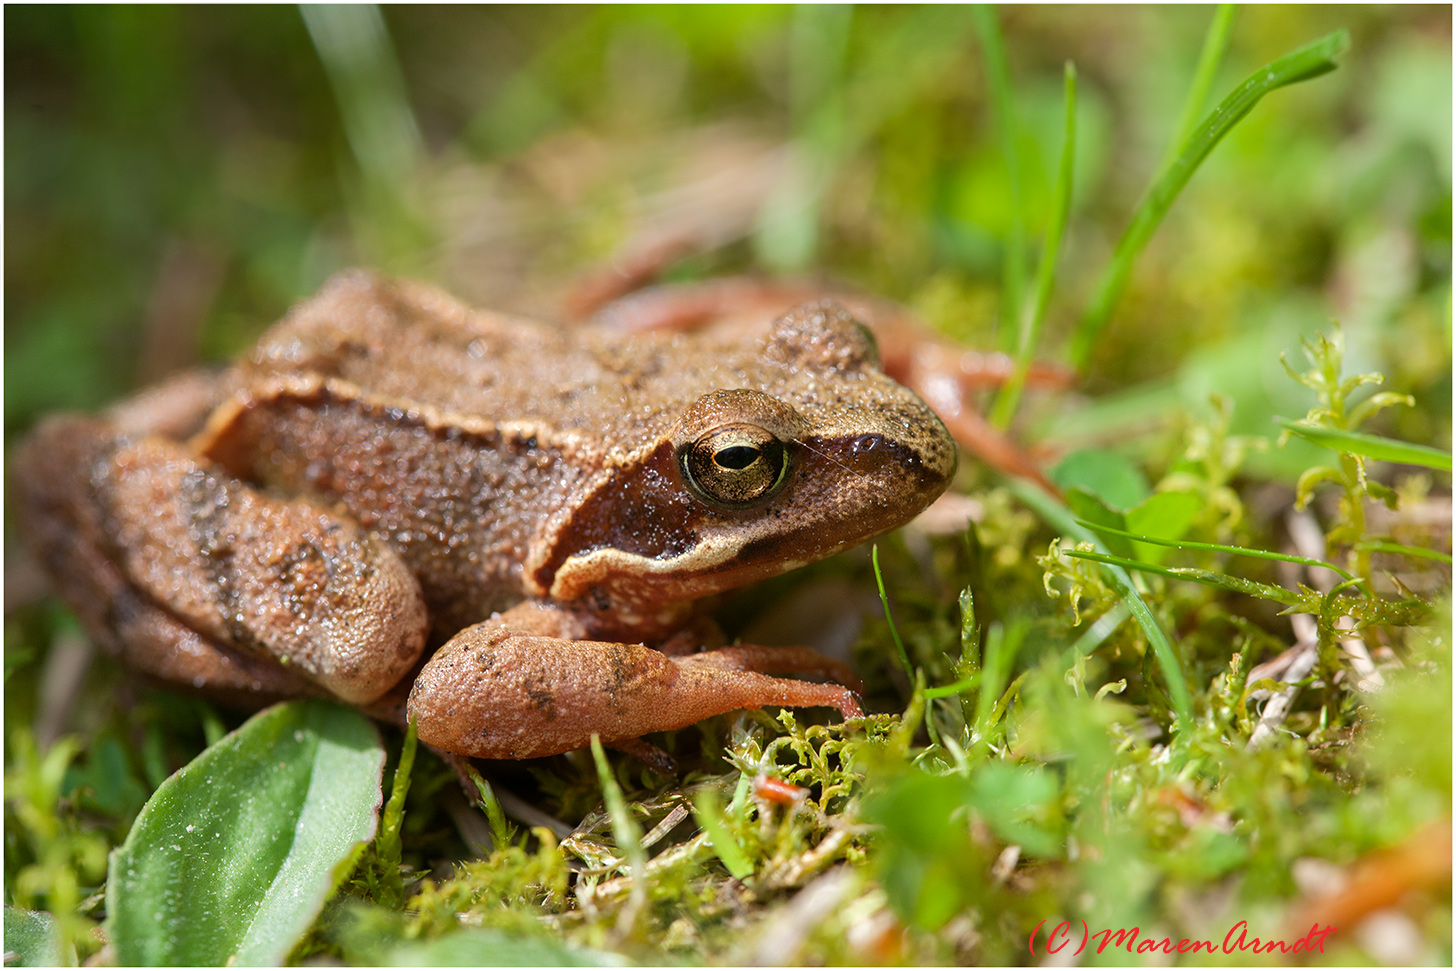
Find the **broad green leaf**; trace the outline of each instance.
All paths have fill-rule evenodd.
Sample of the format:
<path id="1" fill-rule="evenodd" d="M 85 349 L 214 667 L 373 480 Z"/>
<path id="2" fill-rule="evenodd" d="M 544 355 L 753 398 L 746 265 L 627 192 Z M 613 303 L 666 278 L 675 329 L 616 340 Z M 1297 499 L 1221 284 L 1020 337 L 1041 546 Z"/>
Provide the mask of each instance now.
<path id="1" fill-rule="evenodd" d="M 3 925 L 4 946 L 7 967 L 39 967 L 76 966 L 78 960 L 73 947 L 63 947 L 55 919 L 51 914 L 6 906 L 4 910 Z"/>
<path id="2" fill-rule="evenodd" d="M 1044 769 L 992 761 L 982 766 L 972 779 L 971 799 L 995 834 L 1009 843 L 1017 843 L 1032 854 L 1046 858 L 1060 855 L 1064 841 L 1061 834 L 1048 826 L 1048 822 L 1057 822 L 1057 804 L 1059 788 L 1056 778 Z"/>
<path id="3" fill-rule="evenodd" d="M 1118 453 L 1104 450 L 1086 449 L 1071 452 L 1047 473 L 1049 478 L 1062 489 L 1080 488 L 1100 499 L 1114 510 L 1125 511 L 1137 505 L 1149 496 L 1150 490 L 1146 477 L 1132 460 Z"/>
<path id="4" fill-rule="evenodd" d="M 1452 470 L 1452 456 L 1450 452 L 1426 446 L 1378 436 L 1312 425 L 1276 417 L 1277 423 L 1292 433 L 1321 446 L 1337 451 L 1351 453 L 1374 459 L 1414 465 L 1447 471 Z"/>
<path id="5" fill-rule="evenodd" d="M 1191 492 L 1171 491 L 1154 494 L 1127 513 L 1125 518 L 1128 532 L 1159 539 L 1174 540 L 1183 537 L 1203 506 L 1203 499 Z M 1167 548 L 1136 542 L 1133 546 L 1136 557 L 1155 563 L 1161 562 L 1167 554 Z"/>
<path id="6" fill-rule="evenodd" d="M 936 776 L 915 769 L 865 798 L 864 819 L 879 826 L 877 868 L 890 905 L 902 919 L 924 929 L 936 930 L 973 897 L 984 860 L 970 839 L 966 816 L 959 810 L 971 802 L 971 781 L 958 775 Z"/>
<path id="7" fill-rule="evenodd" d="M 283 961 L 314 920 L 336 884 L 336 869 L 376 832 L 384 754 L 377 731 L 364 716 L 334 703 L 315 700 L 277 705 L 260 713 L 167 780 L 144 806 L 124 844 L 112 856 L 107 891 L 107 928 L 120 965 L 276 965 Z"/>
<path id="8" fill-rule="evenodd" d="M 386 955 L 384 965 L 397 967 L 621 967 L 629 962 L 613 953 L 579 947 L 543 937 L 513 936 L 501 931 L 487 928 L 469 928 L 426 942 L 404 944 Z"/>
<path id="9" fill-rule="evenodd" d="M 1078 487 L 1066 489 L 1065 496 L 1066 502 L 1080 520 L 1092 524 L 1094 529 L 1107 529 L 1125 532 L 1126 522 L 1123 513 L 1110 509 L 1101 499 Z M 1133 557 L 1133 548 L 1129 540 L 1115 533 L 1098 533 L 1108 550 L 1122 556 Z"/>

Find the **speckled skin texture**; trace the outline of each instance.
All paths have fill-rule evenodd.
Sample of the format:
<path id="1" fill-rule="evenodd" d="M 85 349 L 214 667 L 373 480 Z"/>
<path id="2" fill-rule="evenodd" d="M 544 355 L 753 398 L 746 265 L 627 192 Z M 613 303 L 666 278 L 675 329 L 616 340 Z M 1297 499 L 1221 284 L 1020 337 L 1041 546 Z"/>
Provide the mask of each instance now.
<path id="1" fill-rule="evenodd" d="M 746 649 L 673 658 L 655 650 L 694 622 L 690 601 L 816 560 L 901 524 L 943 492 L 954 469 L 954 449 L 942 425 L 918 398 L 878 372 L 873 340 L 844 311 L 826 304 L 801 308 L 776 321 L 764 339 L 729 342 L 690 335 L 621 335 L 559 329 L 467 309 L 437 290 L 359 273 L 343 274 L 267 333 L 249 357 L 215 381 L 210 395 L 193 379 L 177 383 L 180 418 L 161 392 L 119 407 L 105 420 L 65 417 L 44 424 L 16 457 L 20 498 L 31 541 L 58 586 L 99 641 L 152 675 L 226 693 L 266 696 L 329 693 L 363 706 L 403 683 L 428 645 L 444 644 L 415 676 L 409 705 L 425 741 L 462 754 L 509 759 L 565 751 L 590 739 L 626 740 L 738 707 L 830 704 L 849 714 L 858 710 L 845 688 L 766 677 L 766 671 L 853 676 L 792 649 Z M 729 425 L 784 442 L 787 471 L 760 500 L 719 502 L 684 477 L 682 452 Z M 177 654 L 209 658 L 179 668 Z"/>

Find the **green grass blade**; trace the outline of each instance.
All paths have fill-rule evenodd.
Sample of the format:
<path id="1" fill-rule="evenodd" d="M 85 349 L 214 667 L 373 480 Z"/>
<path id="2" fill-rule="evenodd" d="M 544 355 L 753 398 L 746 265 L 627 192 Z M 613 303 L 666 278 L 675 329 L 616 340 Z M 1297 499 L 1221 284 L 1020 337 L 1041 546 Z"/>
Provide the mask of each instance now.
<path id="1" fill-rule="evenodd" d="M 709 788 L 699 792 L 695 800 L 695 815 L 700 825 L 708 834 L 716 854 L 736 880 L 743 880 L 752 874 L 753 867 L 734 837 L 722 815 L 715 792 Z"/>
<path id="2" fill-rule="evenodd" d="M 912 684 L 915 682 L 915 674 L 907 653 L 892 617 L 885 587 L 878 559 L 878 544 L 872 546 L 872 566 L 877 584 L 879 595 L 885 616 L 894 644 L 907 676 Z"/>
<path id="3" fill-rule="evenodd" d="M 991 420 L 999 428 L 1006 428 L 1016 410 L 1037 343 L 1053 286 L 1070 210 L 1076 142 L 1076 74 L 1074 65 L 1069 61 L 1064 68 L 1064 139 L 1054 192 L 1055 201 L 1052 219 L 1047 231 L 1039 264 L 1032 304 L 1022 316 L 1018 336 L 1013 374 L 997 398 Z"/>
<path id="4" fill-rule="evenodd" d="M 1262 97 L 1275 89 L 1319 76 L 1335 69 L 1350 43 L 1348 31 L 1341 29 L 1256 70 L 1198 125 L 1181 148 L 1173 164 L 1161 173 L 1135 214 L 1096 290 L 1095 296 L 1073 335 L 1070 353 L 1074 366 L 1084 367 L 1096 340 L 1122 295 L 1136 259 L 1165 216 L 1173 201 L 1205 158 L 1239 120 L 1248 114 Z"/>
<path id="5" fill-rule="evenodd" d="M 1072 558 L 1086 559 L 1116 567 L 1196 582 L 1223 589 L 1259 597 L 1290 606 L 1295 606 L 1304 603 L 1303 599 L 1282 588 L 1202 569 L 1167 567 L 1099 552 L 1080 550 L 1063 550 L 1062 555 Z M 1357 579 L 1349 582 L 1362 582 Z"/>
<path id="6" fill-rule="evenodd" d="M 1016 338 L 1012 329 L 1020 321 L 1026 274 L 1024 202 L 1020 184 L 1020 169 L 1016 148 L 1017 135 L 1005 49 L 995 11 L 989 4 L 977 4 L 972 9 L 972 20 L 984 54 L 986 74 L 995 110 L 995 128 L 1005 161 L 1012 214 L 1012 225 L 1005 243 L 1003 295 L 1004 318 L 1003 345 L 1009 347 Z"/>
<path id="7" fill-rule="evenodd" d="M 1187 142 L 1206 105 L 1215 75 L 1229 44 L 1236 7 L 1234 4 L 1221 4 L 1217 9 L 1205 39 L 1190 91 L 1185 102 L 1173 137 L 1170 141 L 1166 155 L 1159 170 L 1166 171 L 1177 159 L 1179 148 Z"/>
<path id="8" fill-rule="evenodd" d="M 980 674 L 973 674 L 950 684 L 934 688 L 927 688 L 923 693 L 926 700 L 932 700 L 959 694 L 975 685 L 980 679 Z"/>
<path id="9" fill-rule="evenodd" d="M 514 828 L 507 820 L 491 785 L 474 766 L 462 760 L 465 772 L 475 788 L 478 797 L 477 804 L 485 813 L 491 833 L 494 848 L 503 848 L 511 844 L 514 838 Z"/>
<path id="10" fill-rule="evenodd" d="M 1388 541 L 1367 541 L 1354 544 L 1354 549 L 1362 551 L 1377 552 L 1436 560 L 1448 564 L 1452 564 L 1452 556 L 1435 550 L 1418 547 L 1413 547 Z"/>
<path id="11" fill-rule="evenodd" d="M 1112 585 L 1147 637 L 1168 687 L 1170 700 L 1177 719 L 1173 731 L 1192 725 L 1192 702 L 1187 683 L 1171 643 L 1133 584 L 1130 576 L 1122 566 L 1107 563 L 1106 573 Z M 1032 483 L 1022 480 L 1011 480 L 1010 487 L 1012 492 L 1043 519 L 1065 535 L 1100 546 L 1100 542 L 1094 534 L 1078 524 L 1070 509 Z"/>
<path id="12" fill-rule="evenodd" d="M 590 747 L 614 839 L 629 868 L 630 887 L 629 892 L 630 905 L 621 912 L 618 926 L 620 930 L 630 930 L 635 924 L 647 902 L 645 879 L 646 856 L 642 844 L 641 828 L 627 807 L 626 801 L 607 760 L 599 736 L 593 733 Z"/>
<path id="13" fill-rule="evenodd" d="M 1346 580 L 1352 579 L 1353 575 L 1336 565 L 1322 560 L 1294 555 L 1222 544 L 1215 544 L 1184 540 L 1170 540 L 1147 536 L 1079 519 L 1079 524 L 1098 532 L 1114 534 L 1152 545 L 1179 549 L 1204 550 L 1325 568 L 1336 573 Z"/>
<path id="14" fill-rule="evenodd" d="M 1452 453 L 1440 449 L 1367 434 L 1312 425 L 1276 417 L 1275 421 L 1288 431 L 1315 444 L 1340 452 L 1352 453 L 1374 459 L 1414 465 L 1450 472 L 1452 468 Z"/>
<path id="15" fill-rule="evenodd" d="M 1078 655 L 1089 655 L 1103 643 L 1129 615 L 1130 611 L 1124 603 L 1119 602 L 1111 607 L 1108 611 L 1090 625 L 1078 638 L 1064 655 L 1069 660 Z"/>
<path id="16" fill-rule="evenodd" d="M 391 785 L 388 799 L 380 818 L 379 831 L 375 843 L 375 849 L 383 871 L 381 893 L 387 898 L 384 903 L 397 909 L 403 907 L 405 900 L 403 877 L 399 867 L 402 857 L 401 831 L 404 818 L 404 806 L 410 787 L 413 764 L 417 747 L 417 721 L 411 717 Z"/>
<path id="17" fill-rule="evenodd" d="M 375 4 L 345 5 L 340 6 L 307 4 L 298 7 L 336 96 L 345 134 L 362 173 L 382 186 L 398 187 L 410 174 L 424 154 L 423 141 L 406 93 L 404 80 L 379 7 Z"/>

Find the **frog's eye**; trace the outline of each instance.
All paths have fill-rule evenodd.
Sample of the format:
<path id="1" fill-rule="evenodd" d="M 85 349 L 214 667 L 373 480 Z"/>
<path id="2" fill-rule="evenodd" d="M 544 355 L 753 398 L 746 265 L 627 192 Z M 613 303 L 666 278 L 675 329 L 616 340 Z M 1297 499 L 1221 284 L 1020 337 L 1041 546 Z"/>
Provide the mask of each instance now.
<path id="1" fill-rule="evenodd" d="M 693 492 L 709 504 L 733 507 L 746 506 L 766 498 L 785 480 L 790 464 L 788 450 L 780 439 L 763 428 L 750 424 L 733 424 L 715 428 L 678 450 L 678 460 L 685 479 Z"/>

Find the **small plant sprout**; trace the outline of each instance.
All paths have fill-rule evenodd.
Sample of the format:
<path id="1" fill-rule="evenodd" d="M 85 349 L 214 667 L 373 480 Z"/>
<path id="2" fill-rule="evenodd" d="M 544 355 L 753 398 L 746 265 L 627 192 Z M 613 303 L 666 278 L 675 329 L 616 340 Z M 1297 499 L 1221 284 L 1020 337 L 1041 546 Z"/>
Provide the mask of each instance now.
<path id="1" fill-rule="evenodd" d="M 1343 333 L 1337 326 L 1331 336 L 1301 342 L 1310 367 L 1304 372 L 1296 371 L 1282 354 L 1281 361 L 1290 377 L 1314 391 L 1319 401 L 1298 425 L 1288 425 L 1279 442 L 1282 446 L 1292 434 L 1300 434 L 1306 428 L 1348 433 L 1357 431 L 1359 427 L 1383 409 L 1396 405 L 1413 406 L 1414 400 L 1408 395 L 1379 391 L 1358 404 L 1350 400 L 1362 386 L 1384 383 L 1384 376 L 1374 372 L 1341 377 L 1345 346 Z M 1369 478 L 1364 454 L 1354 448 L 1341 449 L 1337 440 L 1326 440 L 1340 452 L 1336 464 L 1311 467 L 1300 476 L 1296 491 L 1296 508 L 1307 507 L 1318 485 L 1329 480 L 1341 487 L 1337 519 L 1326 535 L 1327 544 L 1349 547 L 1349 567 L 1359 578 L 1370 579 L 1371 551 L 1358 545 L 1366 541 L 1365 499 L 1374 499 L 1393 509 L 1398 505 L 1395 490 Z"/>

